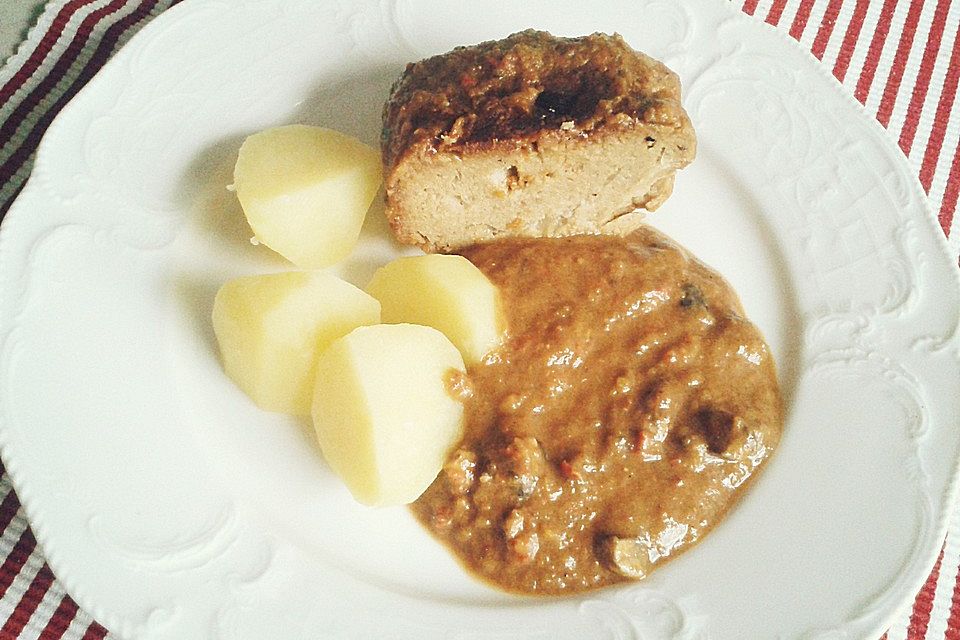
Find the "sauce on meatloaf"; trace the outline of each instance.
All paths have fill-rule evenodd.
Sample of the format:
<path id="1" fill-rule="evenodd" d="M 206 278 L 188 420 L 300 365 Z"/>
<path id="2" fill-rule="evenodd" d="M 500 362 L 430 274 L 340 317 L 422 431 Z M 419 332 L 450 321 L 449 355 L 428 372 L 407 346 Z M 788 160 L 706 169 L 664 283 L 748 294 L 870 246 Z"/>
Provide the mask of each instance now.
<path id="1" fill-rule="evenodd" d="M 779 442 L 783 415 L 774 364 L 759 330 L 746 320 L 736 294 L 721 277 L 652 228 L 642 227 L 626 238 L 595 236 L 499 240 L 463 251 L 500 289 L 510 330 L 504 345 L 468 371 L 465 435 L 437 479 L 411 507 L 419 520 L 476 574 L 509 591 L 538 594 L 573 593 L 643 576 L 700 540 L 724 515 Z"/>
<path id="2" fill-rule="evenodd" d="M 619 35 L 594 34 L 575 38 L 558 38 L 544 31 L 526 30 L 503 39 L 455 49 L 447 53 L 409 64 L 392 89 L 383 114 L 382 148 L 385 166 L 389 167 L 417 141 L 426 140 L 437 146 L 512 140 L 543 130 L 556 129 L 566 122 L 572 122 L 579 133 L 586 133 L 605 125 L 628 127 L 640 122 L 678 128 L 689 122 L 680 104 L 680 86 L 676 75 L 660 62 L 630 48 Z"/>

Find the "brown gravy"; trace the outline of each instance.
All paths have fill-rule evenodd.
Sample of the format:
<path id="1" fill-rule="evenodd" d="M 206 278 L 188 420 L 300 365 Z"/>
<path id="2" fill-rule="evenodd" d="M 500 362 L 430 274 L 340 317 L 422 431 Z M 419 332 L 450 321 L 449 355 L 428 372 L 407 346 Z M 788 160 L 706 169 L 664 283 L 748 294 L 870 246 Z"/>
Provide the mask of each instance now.
<path id="1" fill-rule="evenodd" d="M 737 295 L 723 279 L 657 231 L 643 227 L 627 238 L 590 236 L 503 240 L 470 248 L 463 253 L 500 287 L 510 331 L 502 347 L 468 372 L 472 393 L 466 399 L 466 433 L 437 479 L 412 508 L 417 517 L 476 574 L 514 593 L 568 594 L 646 575 L 655 567 L 692 546 L 720 520 L 778 443 L 783 418 L 773 359 L 758 329 L 745 319 Z"/>

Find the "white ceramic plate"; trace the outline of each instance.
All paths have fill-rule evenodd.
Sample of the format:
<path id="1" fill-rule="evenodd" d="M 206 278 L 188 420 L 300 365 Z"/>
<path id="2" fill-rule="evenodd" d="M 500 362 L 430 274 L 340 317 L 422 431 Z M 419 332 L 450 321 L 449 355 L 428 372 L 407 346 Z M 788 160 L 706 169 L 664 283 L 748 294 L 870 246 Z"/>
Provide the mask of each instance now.
<path id="1" fill-rule="evenodd" d="M 723 0 L 510 3 L 251 1 L 192 0 L 162 15 L 129 44 L 49 128 L 28 186 L 4 222 L 0 250 L 0 441 L 4 460 L 52 567 L 80 603 L 107 626 L 127 638 L 765 638 L 874 637 L 919 587 L 939 547 L 955 486 L 960 410 L 957 269 L 902 154 L 817 65 L 782 35 L 740 15 Z M 618 30 L 636 47 L 663 59 L 683 76 L 685 101 L 701 139 L 698 161 L 680 175 L 674 196 L 651 220 L 729 277 L 778 357 L 789 414 L 782 446 L 761 480 L 725 523 L 700 546 L 642 583 L 559 601 L 515 598 L 476 583 L 401 509 L 369 510 L 355 504 L 326 468 L 305 424 L 258 411 L 220 371 L 209 321 L 213 293 L 228 277 L 289 268 L 263 247 L 254 247 L 233 197 L 225 190 L 239 143 L 250 132 L 280 123 L 303 122 L 332 126 L 375 144 L 382 100 L 406 61 L 532 26 L 566 35 Z M 340 271 L 359 285 L 396 251 L 375 212 L 356 251 Z"/>

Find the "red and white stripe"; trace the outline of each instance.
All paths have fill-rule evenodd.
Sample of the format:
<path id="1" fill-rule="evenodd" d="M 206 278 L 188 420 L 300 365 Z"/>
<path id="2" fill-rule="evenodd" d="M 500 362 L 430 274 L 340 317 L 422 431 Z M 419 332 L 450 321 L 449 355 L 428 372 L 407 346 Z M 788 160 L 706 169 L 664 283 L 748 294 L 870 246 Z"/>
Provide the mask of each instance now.
<path id="1" fill-rule="evenodd" d="M 889 132 L 911 163 L 928 195 L 955 255 L 960 255 L 960 215 L 956 215 L 960 185 L 960 0 L 730 0 L 746 13 L 793 37 L 833 74 Z M 88 81 L 112 53 L 146 22 L 179 0 L 61 0 L 50 2 L 20 49 L 0 70 L 0 219 L 27 179 L 38 138 L 67 101 Z M 0 640 L 16 638 L 71 639 L 102 638 L 109 635 L 68 597 L 45 564 L 6 476 L 1 475 L 0 490 Z M 885 637 L 891 640 L 960 639 L 960 510 L 956 511 L 937 566 L 913 604 L 903 611 Z"/>
<path id="2" fill-rule="evenodd" d="M 56 581 L 36 544 L 7 476 L 3 474 L 0 484 L 0 558 L 0 639 L 35 639 L 52 640 L 60 638 L 107 638 L 107 631 L 87 614 L 78 610 L 77 606 Z"/>
<path id="3" fill-rule="evenodd" d="M 30 37 L 0 73 L 0 217 L 4 213 L 28 176 L 33 153 L 43 132 L 59 111 L 110 57 L 118 45 L 123 43 L 147 21 L 173 4 L 178 0 L 70 0 L 50 3 Z"/>
<path id="4" fill-rule="evenodd" d="M 745 0 L 742 6 L 746 12 L 790 34 L 832 70 L 837 78 L 891 134 L 907 155 L 936 209 L 942 226 L 955 250 L 960 252 L 960 235 L 950 233 L 960 222 L 954 215 L 960 188 L 960 109 L 954 109 L 960 70 L 960 42 L 956 36 L 960 19 L 960 2 L 948 0 Z"/>
<path id="5" fill-rule="evenodd" d="M 41 135 L 52 119 L 119 47 L 146 23 L 179 0 L 69 0 L 49 3 L 25 42 L 0 70 L 0 218 L 4 214 L 29 174 L 34 151 Z M 78 607 L 55 579 L 36 544 L 7 478 L 3 474 L 0 486 L 0 638 L 92 640 L 109 637 L 108 632 Z"/>

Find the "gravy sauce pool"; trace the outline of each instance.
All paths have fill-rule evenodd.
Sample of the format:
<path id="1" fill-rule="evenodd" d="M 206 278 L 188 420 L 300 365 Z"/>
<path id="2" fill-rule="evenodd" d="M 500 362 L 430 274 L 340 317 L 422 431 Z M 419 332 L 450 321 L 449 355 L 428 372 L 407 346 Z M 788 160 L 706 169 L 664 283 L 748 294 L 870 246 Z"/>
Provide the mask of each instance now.
<path id="1" fill-rule="evenodd" d="M 716 274 L 657 231 L 645 226 L 624 239 L 598 236 L 501 240 L 463 251 L 500 289 L 509 329 L 504 345 L 468 371 L 470 392 L 465 395 L 465 434 L 437 479 L 411 507 L 418 519 L 477 575 L 512 592 L 543 594 L 573 593 L 647 575 L 655 567 L 694 545 L 721 519 L 780 441 L 782 411 L 774 364 L 760 331 L 746 320 L 735 292 Z"/>

